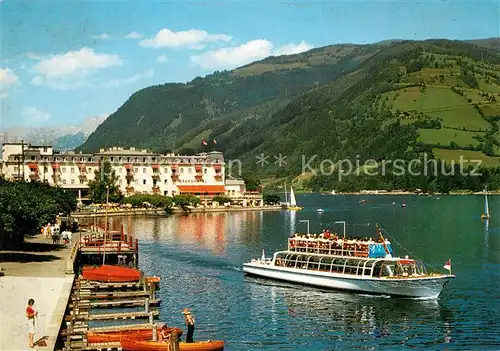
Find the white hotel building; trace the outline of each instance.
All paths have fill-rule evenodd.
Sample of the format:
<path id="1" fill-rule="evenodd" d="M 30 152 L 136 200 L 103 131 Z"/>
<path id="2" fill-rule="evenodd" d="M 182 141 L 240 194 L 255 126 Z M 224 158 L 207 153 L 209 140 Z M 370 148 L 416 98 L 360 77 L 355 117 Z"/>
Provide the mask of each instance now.
<path id="1" fill-rule="evenodd" d="M 133 148 L 127 149 L 115 147 L 107 150 L 101 149 L 99 153 L 91 154 L 76 153 L 72 152 L 60 153 L 53 150 L 51 146 L 35 146 L 19 143 L 3 143 L 2 148 L 2 163 L 0 172 L 9 180 L 22 179 L 36 181 L 42 181 L 68 189 L 73 189 L 85 197 L 88 192 L 88 182 L 94 179 L 96 171 L 99 167 L 99 163 L 107 159 L 110 163 L 118 178 L 118 184 L 123 194 L 127 196 L 134 194 L 158 194 L 171 196 L 179 194 L 211 195 L 226 195 L 224 160 L 222 153 L 216 151 L 189 156 L 172 154 L 159 154 Z"/>

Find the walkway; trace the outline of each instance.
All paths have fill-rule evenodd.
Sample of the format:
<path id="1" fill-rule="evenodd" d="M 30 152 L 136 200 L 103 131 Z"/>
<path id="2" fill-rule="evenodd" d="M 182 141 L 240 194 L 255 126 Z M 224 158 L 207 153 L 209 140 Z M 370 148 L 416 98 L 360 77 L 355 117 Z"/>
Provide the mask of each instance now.
<path id="1" fill-rule="evenodd" d="M 26 323 L 25 310 L 28 300 L 32 297 L 35 301 L 35 306 L 39 311 L 39 316 L 35 330 L 35 340 L 44 337 L 47 344 L 47 347 L 39 347 L 40 350 L 53 350 L 71 291 L 74 278 L 74 274 L 66 274 L 67 258 L 70 252 L 70 248 L 65 248 L 60 245 L 52 245 L 52 240 L 39 236 L 25 240 L 26 244 L 22 251 L 0 251 L 0 270 L 6 275 L 0 278 L 0 350 L 33 350 L 28 347 L 28 333 Z M 78 236 L 73 239 L 77 240 Z"/>

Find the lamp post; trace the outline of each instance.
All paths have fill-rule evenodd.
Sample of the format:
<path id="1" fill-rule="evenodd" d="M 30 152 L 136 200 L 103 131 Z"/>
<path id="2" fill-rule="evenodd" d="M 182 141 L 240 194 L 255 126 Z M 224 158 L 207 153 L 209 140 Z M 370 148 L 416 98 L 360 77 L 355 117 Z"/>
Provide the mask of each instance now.
<path id="1" fill-rule="evenodd" d="M 309 220 L 299 220 L 299 222 L 306 222 L 307 224 L 307 234 L 310 234 L 309 227 Z"/>
<path id="2" fill-rule="evenodd" d="M 108 228 L 108 212 L 109 194 L 109 185 L 106 185 L 106 203 L 105 222 L 105 227 L 104 240 L 103 259 L 103 265 L 105 264 L 106 248 L 106 243 Z"/>
<path id="3" fill-rule="evenodd" d="M 337 221 L 333 223 L 339 224 L 343 224 L 343 239 L 345 239 L 346 235 L 346 222 L 344 221 Z"/>

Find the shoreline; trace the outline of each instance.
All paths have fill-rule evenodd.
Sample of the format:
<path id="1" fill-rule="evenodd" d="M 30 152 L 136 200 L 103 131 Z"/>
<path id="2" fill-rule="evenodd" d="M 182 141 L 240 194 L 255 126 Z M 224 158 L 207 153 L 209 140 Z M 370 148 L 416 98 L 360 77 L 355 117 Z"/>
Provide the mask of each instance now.
<path id="1" fill-rule="evenodd" d="M 182 214 L 205 213 L 235 212 L 242 211 L 265 211 L 282 210 L 281 206 L 260 206 L 258 207 L 229 207 L 207 208 L 192 208 L 190 212 L 185 212 L 179 208 L 173 208 L 173 214 Z M 107 216 L 139 215 L 167 216 L 163 209 L 151 209 L 143 208 L 145 209 L 138 208 L 140 209 L 121 209 L 117 210 L 109 209 Z M 98 211 L 80 211 L 71 213 L 71 217 L 76 218 L 101 217 L 106 216 L 106 211 L 102 210 Z"/>

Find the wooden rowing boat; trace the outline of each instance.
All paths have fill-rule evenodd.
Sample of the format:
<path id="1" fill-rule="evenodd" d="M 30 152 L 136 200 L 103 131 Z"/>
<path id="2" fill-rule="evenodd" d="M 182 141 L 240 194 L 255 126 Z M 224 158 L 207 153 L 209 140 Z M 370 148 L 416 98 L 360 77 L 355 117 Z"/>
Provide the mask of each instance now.
<path id="1" fill-rule="evenodd" d="M 88 343 L 97 343 L 114 342 L 118 342 L 125 337 L 132 340 L 139 341 L 146 341 L 152 339 L 152 329 L 129 329 L 125 330 L 116 331 L 108 332 L 101 332 L 97 333 L 93 332 L 88 332 L 87 337 Z M 173 330 L 180 337 L 183 333 L 182 329 L 178 328 L 168 328 L 166 333 L 171 333 Z M 160 330 L 158 328 L 158 333 Z"/>
<path id="2" fill-rule="evenodd" d="M 170 350 L 170 346 L 168 342 L 142 341 L 135 341 L 127 338 L 123 338 L 120 342 L 122 347 L 124 351 L 157 351 Z M 180 351 L 222 351 L 224 348 L 224 341 L 218 340 L 211 341 L 201 341 L 190 343 L 179 342 L 179 347 Z"/>
<path id="3" fill-rule="evenodd" d="M 108 282 L 136 282 L 140 280 L 141 274 L 139 270 L 131 268 L 109 265 L 103 265 L 99 267 L 84 266 L 82 271 L 82 275 L 84 279 L 93 281 Z"/>

